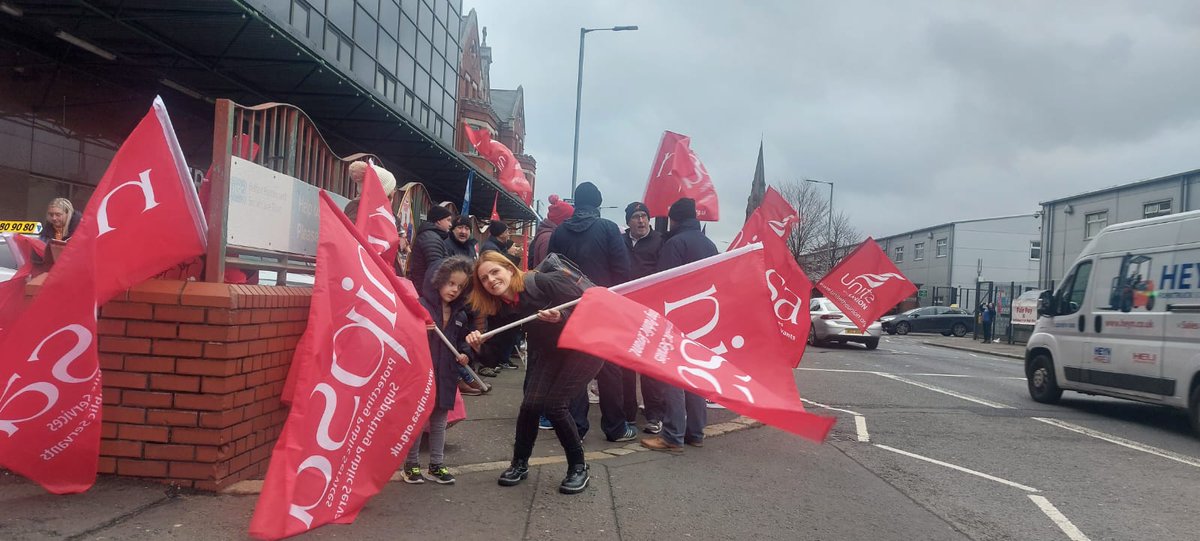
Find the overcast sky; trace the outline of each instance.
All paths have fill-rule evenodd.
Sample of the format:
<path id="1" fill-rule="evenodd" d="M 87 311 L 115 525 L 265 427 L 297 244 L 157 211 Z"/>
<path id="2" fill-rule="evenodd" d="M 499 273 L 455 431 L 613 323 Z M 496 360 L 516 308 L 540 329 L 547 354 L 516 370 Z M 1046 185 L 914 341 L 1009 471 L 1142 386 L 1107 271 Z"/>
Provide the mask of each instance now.
<path id="1" fill-rule="evenodd" d="M 642 1 L 465 0 L 464 9 L 475 8 L 493 51 L 492 87 L 524 87 L 528 152 L 538 161 L 536 198 L 569 193 L 579 28 L 639 25 L 638 32 L 593 32 L 587 36 L 579 178 L 597 183 L 608 205 L 623 205 L 642 198 L 659 137 L 665 129 L 687 134 L 718 188 L 723 221 L 707 230 L 721 248 L 741 227 L 760 138 L 765 142 L 766 177 L 770 185 L 807 178 L 835 181 L 834 203 L 866 234 L 880 237 L 949 221 L 1034 212 L 1038 202 L 1109 186 L 1200 168 L 1200 5 L 1193 1 L 824 2 Z M 606 209 L 605 215 L 623 225 L 623 212 Z"/>

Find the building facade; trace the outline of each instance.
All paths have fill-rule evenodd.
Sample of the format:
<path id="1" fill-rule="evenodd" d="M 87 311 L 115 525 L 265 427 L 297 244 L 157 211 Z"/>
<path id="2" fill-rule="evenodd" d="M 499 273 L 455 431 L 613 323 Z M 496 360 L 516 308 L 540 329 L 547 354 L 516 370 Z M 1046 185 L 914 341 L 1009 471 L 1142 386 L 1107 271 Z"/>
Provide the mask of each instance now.
<path id="1" fill-rule="evenodd" d="M 1034 214 L 951 222 L 878 239 L 878 243 L 904 275 L 917 285 L 921 305 L 967 304 L 969 300 L 962 295 L 966 291 L 974 291 L 980 282 L 992 282 L 996 284 L 1031 284 L 1036 282 L 1041 258 L 1039 223 Z"/>
<path id="2" fill-rule="evenodd" d="M 1046 256 L 1042 258 L 1039 276 L 1041 285 L 1048 288 L 1062 278 L 1089 241 L 1105 227 L 1113 224 L 1193 210 L 1200 209 L 1200 169 L 1136 182 L 1048 201 L 1041 203 L 1042 243 Z"/>

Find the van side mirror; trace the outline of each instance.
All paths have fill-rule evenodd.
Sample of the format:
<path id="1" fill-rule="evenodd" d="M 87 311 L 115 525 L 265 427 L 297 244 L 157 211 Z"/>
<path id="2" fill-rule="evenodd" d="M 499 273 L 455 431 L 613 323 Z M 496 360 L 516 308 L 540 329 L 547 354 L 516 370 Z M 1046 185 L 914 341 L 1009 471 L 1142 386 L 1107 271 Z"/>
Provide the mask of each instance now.
<path id="1" fill-rule="evenodd" d="M 1039 295 L 1037 309 L 1037 314 L 1038 318 L 1046 316 L 1052 316 L 1056 315 L 1054 309 L 1054 302 L 1053 304 L 1054 293 L 1050 290 L 1046 290 Z"/>

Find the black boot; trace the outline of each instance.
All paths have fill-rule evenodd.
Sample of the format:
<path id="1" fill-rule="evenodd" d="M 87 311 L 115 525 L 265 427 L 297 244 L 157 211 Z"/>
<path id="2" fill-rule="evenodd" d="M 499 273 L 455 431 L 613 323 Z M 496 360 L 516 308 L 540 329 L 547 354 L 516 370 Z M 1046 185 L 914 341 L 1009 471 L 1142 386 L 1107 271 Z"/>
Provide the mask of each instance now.
<path id="1" fill-rule="evenodd" d="M 515 459 L 511 462 L 510 467 L 501 474 L 498 480 L 498 484 L 502 486 L 515 486 L 528 477 L 528 459 Z"/>
<path id="2" fill-rule="evenodd" d="M 560 485 L 559 491 L 564 494 L 577 494 L 585 490 L 590 479 L 588 464 L 576 464 L 570 466 L 566 476 Z"/>

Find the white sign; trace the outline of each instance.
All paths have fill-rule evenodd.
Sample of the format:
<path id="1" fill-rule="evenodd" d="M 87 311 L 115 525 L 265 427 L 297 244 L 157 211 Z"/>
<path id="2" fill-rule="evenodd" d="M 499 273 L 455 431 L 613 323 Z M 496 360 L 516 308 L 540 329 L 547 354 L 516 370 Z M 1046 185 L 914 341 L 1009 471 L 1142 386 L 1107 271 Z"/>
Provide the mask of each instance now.
<path id="1" fill-rule="evenodd" d="M 319 221 L 319 188 L 300 180 L 237 157 L 231 157 L 230 194 L 228 208 L 227 243 L 238 246 L 312 256 L 316 255 Z M 329 195 L 343 208 L 349 199 L 333 193 Z"/>
<path id="2" fill-rule="evenodd" d="M 1011 323 L 1014 325 L 1023 325 L 1032 326 L 1036 324 L 1037 320 L 1037 313 L 1038 299 L 1043 290 L 1035 290 L 1024 293 L 1012 302 L 1012 316 Z"/>

